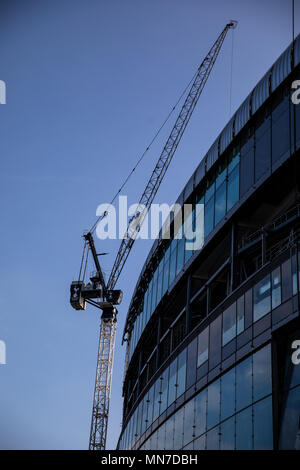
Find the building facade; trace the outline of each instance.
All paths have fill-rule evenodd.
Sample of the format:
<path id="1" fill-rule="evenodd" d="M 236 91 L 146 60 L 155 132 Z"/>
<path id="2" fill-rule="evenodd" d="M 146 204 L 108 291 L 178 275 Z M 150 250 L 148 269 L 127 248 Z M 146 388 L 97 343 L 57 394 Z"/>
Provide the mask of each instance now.
<path id="1" fill-rule="evenodd" d="M 124 334 L 128 342 L 123 391 L 124 398 L 123 423 L 117 449 L 164 450 L 193 449 L 300 449 L 300 367 L 297 363 L 296 343 L 300 338 L 299 303 L 300 289 L 300 105 L 292 102 L 293 82 L 300 79 L 300 35 L 273 65 L 242 104 L 211 147 L 186 185 L 177 202 L 192 204 L 194 209 L 186 223 L 194 231 L 196 207 L 200 203 L 204 209 L 204 244 L 200 250 L 187 250 L 184 236 L 180 238 L 171 219 L 171 240 L 159 239 L 155 241 L 142 270 L 128 312 Z"/>

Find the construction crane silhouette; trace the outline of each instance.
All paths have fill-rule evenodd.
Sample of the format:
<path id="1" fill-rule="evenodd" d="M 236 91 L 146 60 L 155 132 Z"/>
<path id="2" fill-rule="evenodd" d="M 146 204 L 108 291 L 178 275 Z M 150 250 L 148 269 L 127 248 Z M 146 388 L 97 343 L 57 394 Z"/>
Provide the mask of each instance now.
<path id="1" fill-rule="evenodd" d="M 237 25 L 237 21 L 230 21 L 225 27 L 202 62 L 192 80 L 192 84 L 174 125 L 141 197 L 135 212 L 128 225 L 126 233 L 121 243 L 107 283 L 105 281 L 94 242 L 93 234 L 100 219 L 107 216 L 106 212 L 99 218 L 90 231 L 84 234 L 84 247 L 78 281 L 72 282 L 70 290 L 70 304 L 77 310 L 85 310 L 86 302 L 102 310 L 95 384 L 89 445 L 89 450 L 105 450 L 106 444 L 113 363 L 117 316 L 116 305 L 120 305 L 122 298 L 122 291 L 114 289 L 142 224 L 173 157 L 207 80 L 214 65 L 228 31 Z M 90 282 L 85 284 L 84 280 L 88 257 L 91 252 L 96 270 L 90 277 Z"/>

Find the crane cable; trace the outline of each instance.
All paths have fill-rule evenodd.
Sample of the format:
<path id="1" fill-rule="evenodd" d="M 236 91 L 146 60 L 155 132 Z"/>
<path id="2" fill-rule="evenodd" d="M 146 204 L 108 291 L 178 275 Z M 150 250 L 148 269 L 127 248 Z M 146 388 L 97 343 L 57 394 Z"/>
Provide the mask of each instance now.
<path id="1" fill-rule="evenodd" d="M 146 154 L 150 149 L 153 144 L 158 137 L 162 130 L 165 126 L 176 109 L 178 105 L 186 93 L 189 88 L 191 84 L 194 80 L 198 72 L 198 68 L 197 70 L 180 95 L 175 104 L 170 111 L 156 132 L 148 145 L 137 161 L 135 165 L 127 176 L 118 190 L 115 194 L 107 208 L 108 209 L 109 205 L 112 205 L 127 183 L 137 168 L 144 158 Z M 100 220 L 101 220 L 108 214 L 106 209 L 103 214 L 99 216 L 89 231 L 92 235 L 93 234 Z M 81 275 L 84 261 L 87 243 L 85 239 L 83 250 L 79 274 L 79 280 L 81 279 Z M 89 252 L 89 248 L 87 249 L 85 265 L 83 276 L 83 282 L 85 277 L 87 266 L 88 256 Z"/>
<path id="2" fill-rule="evenodd" d="M 150 149 L 153 144 L 172 115 L 185 94 L 198 73 L 198 68 L 197 70 L 183 91 L 163 122 L 144 151 L 131 171 L 125 179 L 108 206 L 113 204 L 117 197 L 123 189 L 137 168 L 144 158 L 146 154 Z M 104 213 L 98 217 L 96 221 L 89 231 L 90 233 L 94 232 L 100 220 L 101 220 L 105 217 L 107 212 L 105 210 Z"/>
<path id="3" fill-rule="evenodd" d="M 81 261 L 79 273 L 78 280 L 78 282 L 81 281 L 81 276 L 84 260 L 85 254 L 87 243 L 85 240 L 84 245 Z M 84 280 L 83 278 L 82 280 Z"/>

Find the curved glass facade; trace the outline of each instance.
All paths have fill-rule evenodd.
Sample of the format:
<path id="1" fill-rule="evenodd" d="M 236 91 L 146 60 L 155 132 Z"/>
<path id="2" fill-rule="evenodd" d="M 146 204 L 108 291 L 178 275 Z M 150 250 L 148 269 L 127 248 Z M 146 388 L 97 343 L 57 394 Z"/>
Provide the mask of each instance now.
<path id="1" fill-rule="evenodd" d="M 296 60 L 292 69 L 286 59 L 294 57 L 294 49 L 289 47 L 241 106 L 214 144 L 180 196 L 179 201 L 191 204 L 193 209 L 184 226 L 175 231 L 171 222 L 172 240 L 158 240 L 150 252 L 137 284 L 129 310 L 125 330 L 128 343 L 124 388 L 124 411 L 122 432 L 118 444 L 119 449 L 169 450 L 184 449 L 291 449 L 300 447 L 300 371 L 291 362 L 291 344 L 297 330 L 300 341 L 299 308 L 299 253 L 298 240 L 300 236 L 300 170 L 298 161 L 300 154 L 300 107 L 291 102 L 291 84 L 300 70 Z M 187 250 L 184 235 L 187 225 L 194 232 L 197 228 L 195 221 L 197 203 L 204 206 L 204 243 L 201 250 Z"/>
<path id="2" fill-rule="evenodd" d="M 144 441 L 140 449 L 148 450 L 179 449 L 273 449 L 272 400 L 272 371 L 271 342 L 247 357 L 204 388 L 176 412 L 145 441 L 146 432 L 157 419 L 184 397 L 189 385 L 216 365 L 226 364 L 227 357 L 244 349 L 247 354 L 254 348 L 255 340 L 264 332 L 263 341 L 267 340 L 266 331 L 294 313 L 290 301 L 298 295 L 299 274 L 300 252 L 297 259 L 296 254 L 265 275 L 228 307 L 208 326 L 201 331 L 158 377 L 141 401 L 127 424 L 125 432 L 120 443 L 120 449 L 135 448 L 135 442 Z M 292 390 L 290 401 L 299 400 L 300 368 L 292 367 L 292 372 L 287 368 L 291 364 L 289 355 L 286 359 L 286 368 L 291 377 L 288 391 Z M 252 416 L 248 423 L 247 416 Z M 242 425 L 247 419 L 247 426 Z M 300 418 L 300 401 L 298 409 Z M 293 407 L 289 402 L 287 407 Z"/>

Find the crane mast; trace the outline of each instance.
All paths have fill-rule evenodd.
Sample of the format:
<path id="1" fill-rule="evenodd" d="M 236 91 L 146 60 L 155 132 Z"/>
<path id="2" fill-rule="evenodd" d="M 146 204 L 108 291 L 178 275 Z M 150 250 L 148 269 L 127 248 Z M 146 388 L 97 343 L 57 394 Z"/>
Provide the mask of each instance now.
<path id="1" fill-rule="evenodd" d="M 115 307 L 122 301 L 122 292 L 114 289 L 123 268 L 149 208 L 154 198 L 172 159 L 216 60 L 227 33 L 229 29 L 236 27 L 237 21 L 230 21 L 225 27 L 213 45 L 194 76 L 191 87 L 169 136 L 144 191 L 119 248 L 110 276 L 106 285 L 93 241 L 92 230 L 85 235 L 85 245 L 92 254 L 97 271 L 90 278 L 91 282 L 87 286 L 81 278 L 71 284 L 71 305 L 78 310 L 83 310 L 86 306 L 86 302 L 102 310 L 98 353 L 92 415 L 89 446 L 89 450 L 105 450 L 106 443 L 113 364 L 115 338 L 117 319 L 117 311 Z"/>

